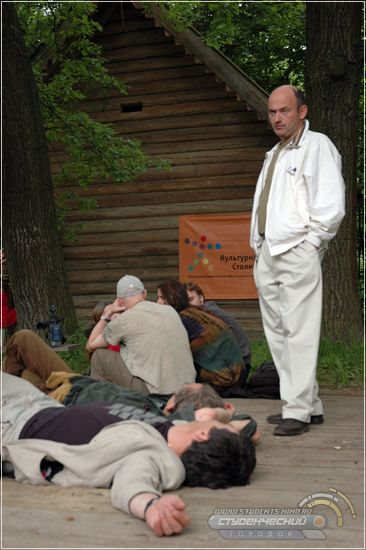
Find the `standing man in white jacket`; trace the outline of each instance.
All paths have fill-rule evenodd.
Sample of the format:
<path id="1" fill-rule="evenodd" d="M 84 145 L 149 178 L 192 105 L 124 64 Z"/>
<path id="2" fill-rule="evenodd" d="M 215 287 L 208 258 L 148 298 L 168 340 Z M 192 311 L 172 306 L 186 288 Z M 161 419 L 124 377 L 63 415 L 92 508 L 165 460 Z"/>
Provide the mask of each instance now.
<path id="1" fill-rule="evenodd" d="M 268 417 L 267 421 L 277 425 L 273 435 L 284 436 L 298 435 L 309 430 L 309 424 L 323 424 L 323 410 L 316 380 L 316 370 L 321 324 L 322 300 L 322 283 L 321 260 L 329 242 L 336 234 L 345 212 L 344 184 L 341 173 L 341 158 L 333 143 L 323 134 L 310 131 L 306 118 L 308 110 L 302 93 L 293 86 L 285 85 L 273 90 L 268 102 L 269 120 L 273 130 L 280 140 L 267 154 L 257 185 L 254 200 L 251 227 L 251 245 L 257 255 L 254 271 L 265 333 L 274 361 L 279 373 L 281 398 L 284 402 L 282 413 Z"/>

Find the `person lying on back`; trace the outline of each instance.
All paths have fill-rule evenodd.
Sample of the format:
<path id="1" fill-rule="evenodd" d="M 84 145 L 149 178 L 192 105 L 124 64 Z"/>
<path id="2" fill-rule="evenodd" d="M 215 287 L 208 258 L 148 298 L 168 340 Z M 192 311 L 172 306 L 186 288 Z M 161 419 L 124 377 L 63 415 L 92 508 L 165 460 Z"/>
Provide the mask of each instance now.
<path id="1" fill-rule="evenodd" d="M 162 495 L 162 491 L 176 489 L 183 483 L 191 487 L 201 486 L 215 489 L 248 484 L 256 462 L 254 446 L 247 434 L 243 422 L 224 424 L 217 421 L 197 421 L 174 424 L 164 417 L 147 418 L 143 421 L 125 420 L 119 416 L 120 408 L 115 406 L 95 403 L 67 408 L 43 393 L 23 379 L 3 373 L 2 386 L 2 421 L 2 458 L 13 466 L 16 480 L 36 484 L 52 483 L 65 487 L 86 486 L 111 488 L 112 503 L 115 507 L 144 520 L 157 535 L 169 535 L 181 532 L 190 522 L 183 499 L 176 495 Z"/>
<path id="2" fill-rule="evenodd" d="M 235 407 L 231 403 L 223 401 L 211 385 L 198 383 L 186 384 L 173 394 L 142 394 L 136 391 L 125 388 L 109 382 L 101 381 L 73 372 L 52 348 L 48 345 L 36 334 L 28 330 L 20 330 L 10 340 L 3 367 L 5 372 L 24 378 L 49 395 L 66 406 L 80 405 L 97 401 L 111 404 L 116 403 L 133 407 L 159 415 L 172 415 L 172 418 L 182 418 L 193 421 L 196 417 L 195 411 L 204 408 L 211 408 L 210 419 L 215 419 L 226 422 L 232 419 L 251 419 L 246 413 L 235 414 Z M 253 435 L 257 426 L 252 418 Z"/>

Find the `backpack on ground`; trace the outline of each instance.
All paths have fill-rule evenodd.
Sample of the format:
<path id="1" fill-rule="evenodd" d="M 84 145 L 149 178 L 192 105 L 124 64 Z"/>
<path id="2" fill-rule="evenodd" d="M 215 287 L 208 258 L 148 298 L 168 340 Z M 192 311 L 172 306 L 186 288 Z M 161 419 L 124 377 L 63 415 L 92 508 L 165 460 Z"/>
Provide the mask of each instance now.
<path id="1" fill-rule="evenodd" d="M 241 398 L 253 398 L 276 399 L 280 399 L 279 378 L 274 362 L 270 360 L 262 363 L 250 377 L 242 387 L 231 387 L 224 395 L 224 397 Z"/>
<path id="2" fill-rule="evenodd" d="M 275 399 L 280 399 L 279 378 L 277 370 L 273 361 L 265 361 L 259 366 L 247 382 L 245 387 L 245 391 L 252 393 L 253 397 Z"/>

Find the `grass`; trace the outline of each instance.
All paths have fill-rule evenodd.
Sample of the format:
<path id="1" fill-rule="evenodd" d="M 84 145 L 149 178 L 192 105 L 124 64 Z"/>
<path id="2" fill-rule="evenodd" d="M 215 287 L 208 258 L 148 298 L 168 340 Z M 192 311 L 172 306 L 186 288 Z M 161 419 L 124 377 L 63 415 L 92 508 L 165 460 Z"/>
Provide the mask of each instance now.
<path id="1" fill-rule="evenodd" d="M 333 385 L 338 387 L 351 386 L 364 386 L 364 348 L 362 343 L 358 342 L 350 344 L 346 344 L 342 342 L 336 342 L 326 339 L 321 339 L 318 360 L 318 368 L 317 375 L 318 383 L 322 385 Z M 254 341 L 252 344 L 252 364 L 255 369 L 263 362 L 272 358 L 266 341 Z"/>
<path id="2" fill-rule="evenodd" d="M 347 345 L 341 342 L 333 342 L 326 339 L 322 339 L 320 346 L 318 365 L 318 379 L 321 384 L 334 384 L 341 387 L 351 385 L 364 386 L 364 348 L 363 344 L 358 342 Z"/>
<path id="3" fill-rule="evenodd" d="M 340 342 L 335 342 L 325 339 L 321 339 L 318 361 L 318 373 L 317 377 L 319 384 L 326 385 L 333 385 L 338 387 L 351 386 L 364 386 L 364 349 L 362 343 L 347 344 Z M 86 339 L 83 328 L 78 328 L 72 336 L 67 339 L 67 343 L 81 343 L 80 348 L 59 354 L 73 371 L 83 374 L 88 374 L 90 366 L 90 364 L 85 352 Z M 261 363 L 272 358 L 266 341 L 252 341 L 252 360 L 253 372 Z"/>
<path id="4" fill-rule="evenodd" d="M 84 333 L 84 328 L 79 327 L 70 337 L 67 338 L 67 344 L 75 343 L 79 343 L 81 347 L 65 352 L 60 352 L 59 355 L 71 369 L 75 372 L 82 374 L 88 374 L 90 367 L 90 363 L 85 351 L 85 347 L 87 339 Z"/>

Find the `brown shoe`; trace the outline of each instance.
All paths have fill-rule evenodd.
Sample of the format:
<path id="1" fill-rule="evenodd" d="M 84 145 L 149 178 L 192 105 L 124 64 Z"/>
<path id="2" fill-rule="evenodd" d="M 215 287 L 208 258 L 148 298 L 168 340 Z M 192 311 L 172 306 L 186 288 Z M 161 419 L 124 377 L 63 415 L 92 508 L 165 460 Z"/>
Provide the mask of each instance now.
<path id="1" fill-rule="evenodd" d="M 266 419 L 268 423 L 275 424 L 280 424 L 282 420 L 282 413 L 278 413 L 278 414 L 268 416 Z"/>
<path id="2" fill-rule="evenodd" d="M 282 420 L 282 415 L 280 412 L 279 414 L 271 415 L 266 418 L 267 422 L 273 424 L 280 424 Z M 319 425 L 324 423 L 324 419 L 323 415 L 313 415 L 310 420 L 310 424 L 314 425 L 315 424 Z"/>
<path id="3" fill-rule="evenodd" d="M 273 434 L 277 436 L 292 436 L 299 435 L 309 430 L 309 423 L 304 422 L 294 419 L 287 418 L 282 420 L 278 426 L 274 430 Z"/>

